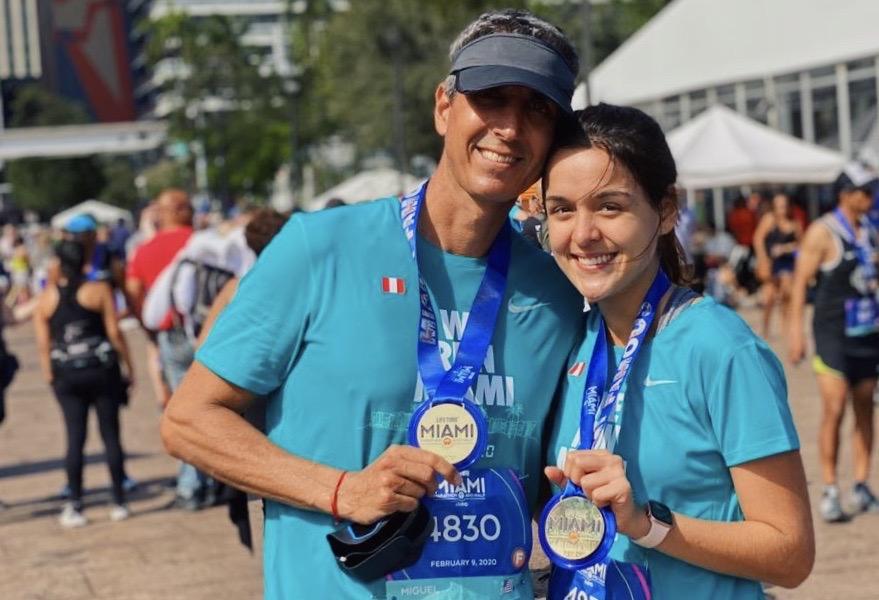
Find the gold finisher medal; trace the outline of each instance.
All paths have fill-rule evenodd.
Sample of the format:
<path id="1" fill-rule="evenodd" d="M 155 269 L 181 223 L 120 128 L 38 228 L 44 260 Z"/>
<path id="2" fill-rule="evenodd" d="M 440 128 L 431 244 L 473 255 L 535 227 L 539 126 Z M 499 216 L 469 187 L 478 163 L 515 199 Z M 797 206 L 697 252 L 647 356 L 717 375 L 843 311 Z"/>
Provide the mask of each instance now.
<path id="1" fill-rule="evenodd" d="M 597 550 L 605 536 L 605 525 L 604 518 L 599 509 L 588 499 L 582 496 L 576 495 L 563 498 L 551 509 L 545 521 L 544 532 L 547 543 L 556 554 L 568 560 L 578 560 L 589 556 Z"/>
<path id="2" fill-rule="evenodd" d="M 473 417 L 462 405 L 455 403 L 439 403 L 427 409 L 418 422 L 416 434 L 418 446 L 434 453 L 453 464 L 460 462 L 469 456 L 477 446 L 477 424 Z"/>

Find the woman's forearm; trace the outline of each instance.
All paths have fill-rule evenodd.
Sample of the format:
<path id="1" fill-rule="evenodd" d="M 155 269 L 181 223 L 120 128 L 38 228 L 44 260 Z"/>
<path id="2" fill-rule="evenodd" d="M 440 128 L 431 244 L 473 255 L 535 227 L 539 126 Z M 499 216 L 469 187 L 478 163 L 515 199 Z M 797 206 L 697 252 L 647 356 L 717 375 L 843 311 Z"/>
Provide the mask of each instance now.
<path id="1" fill-rule="evenodd" d="M 814 556 L 813 545 L 799 532 L 786 533 L 766 523 L 754 521 L 725 522 L 697 519 L 675 513 L 675 526 L 657 549 L 670 556 L 709 570 L 786 587 L 797 587 L 811 572 Z"/>

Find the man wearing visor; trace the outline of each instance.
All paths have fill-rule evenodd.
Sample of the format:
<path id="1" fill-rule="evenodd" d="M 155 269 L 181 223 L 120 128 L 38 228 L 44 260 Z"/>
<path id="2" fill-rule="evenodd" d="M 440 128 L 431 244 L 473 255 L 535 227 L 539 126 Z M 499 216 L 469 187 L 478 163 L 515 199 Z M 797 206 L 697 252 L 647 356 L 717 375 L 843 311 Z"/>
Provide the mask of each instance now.
<path id="1" fill-rule="evenodd" d="M 850 396 L 854 415 L 854 431 L 852 448 L 854 479 L 849 500 L 850 513 L 879 512 L 879 502 L 868 484 L 873 443 L 874 392 L 876 388 L 879 362 L 879 237 L 867 218 L 874 194 L 874 176 L 852 163 L 836 181 L 838 206 L 812 223 L 806 232 L 797 257 L 791 297 L 789 354 L 792 364 L 798 364 L 805 356 L 804 310 L 808 285 L 817 277 L 812 324 L 814 343 L 813 368 L 816 374 L 823 407 L 819 438 L 823 487 L 819 510 L 823 520 L 830 523 L 847 521 L 853 515 L 845 513 L 837 478 L 837 464 L 842 420 Z"/>
<path id="2" fill-rule="evenodd" d="M 403 198 L 390 198 L 293 218 L 264 252 L 217 323 L 163 417 L 162 435 L 169 452 L 244 490 L 265 497 L 264 581 L 266 598 L 533 598 L 527 564 L 531 549 L 531 518 L 542 473 L 541 434 L 580 321 L 582 300 L 548 257 L 511 230 L 508 213 L 517 196 L 539 177 L 559 119 L 568 114 L 578 63 L 575 51 L 558 29 L 523 10 L 485 13 L 466 28 L 452 46 L 450 76 L 436 89 L 434 119 L 445 144 L 435 175 Z M 239 416 L 256 395 L 268 396 L 266 438 Z"/>

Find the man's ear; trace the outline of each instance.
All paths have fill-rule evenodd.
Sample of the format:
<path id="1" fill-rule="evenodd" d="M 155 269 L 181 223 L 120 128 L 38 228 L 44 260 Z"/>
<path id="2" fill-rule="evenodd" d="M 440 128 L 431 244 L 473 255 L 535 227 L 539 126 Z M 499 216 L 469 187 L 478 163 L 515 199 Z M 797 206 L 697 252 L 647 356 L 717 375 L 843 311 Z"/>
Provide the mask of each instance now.
<path id="1" fill-rule="evenodd" d="M 435 128 L 437 132 L 441 137 L 445 136 L 447 129 L 448 112 L 451 106 L 451 101 L 446 92 L 444 83 L 440 83 L 437 87 L 435 93 L 435 101 L 434 116 Z"/>

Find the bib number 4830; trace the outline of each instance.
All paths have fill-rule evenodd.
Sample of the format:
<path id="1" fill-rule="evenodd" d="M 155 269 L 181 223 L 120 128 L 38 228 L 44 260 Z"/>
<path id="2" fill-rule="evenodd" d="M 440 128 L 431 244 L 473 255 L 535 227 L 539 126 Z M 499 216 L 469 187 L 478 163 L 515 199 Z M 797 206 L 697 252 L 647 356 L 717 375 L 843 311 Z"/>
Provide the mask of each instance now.
<path id="1" fill-rule="evenodd" d="M 492 514 L 486 514 L 481 516 L 466 514 L 464 515 L 447 515 L 443 517 L 441 524 L 438 517 L 433 517 L 434 524 L 431 538 L 435 543 L 441 541 L 453 543 L 461 541 L 468 542 L 473 542 L 480 539 L 490 542 L 497 540 L 501 532 L 500 520 Z"/>

